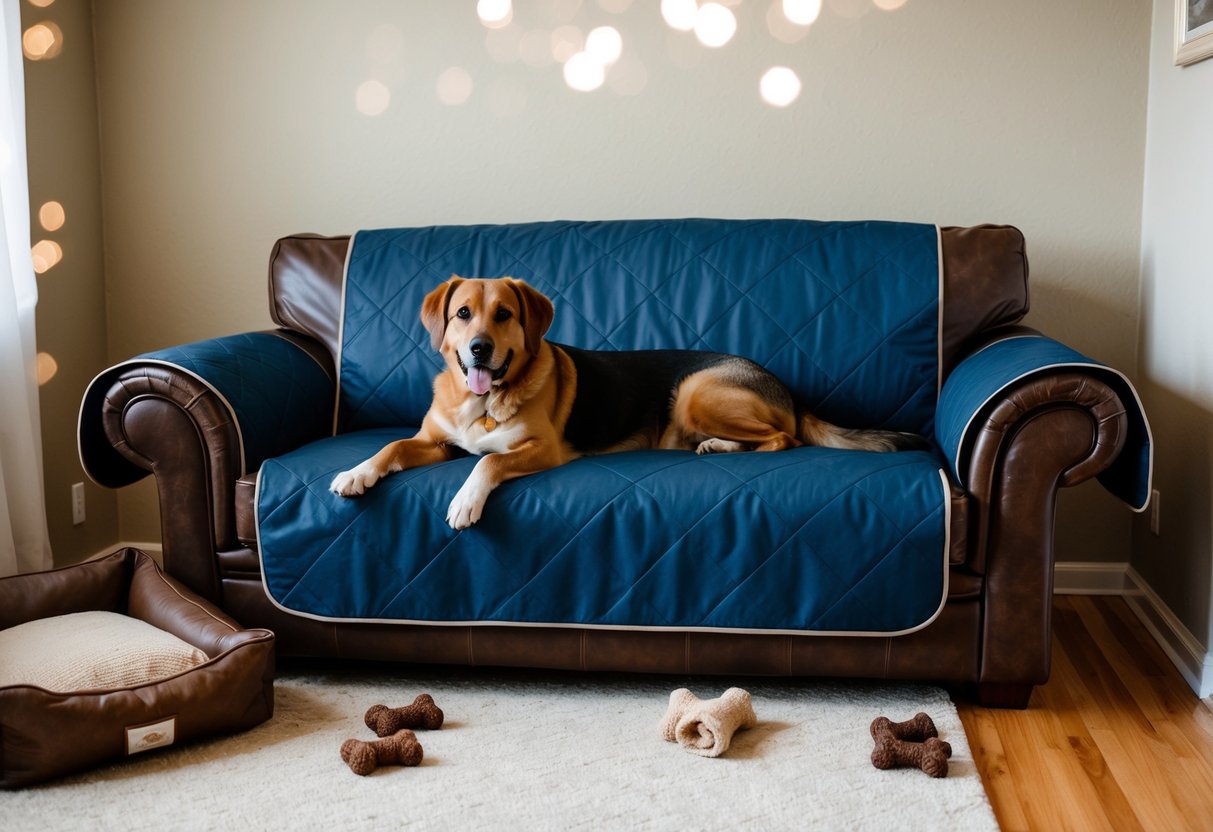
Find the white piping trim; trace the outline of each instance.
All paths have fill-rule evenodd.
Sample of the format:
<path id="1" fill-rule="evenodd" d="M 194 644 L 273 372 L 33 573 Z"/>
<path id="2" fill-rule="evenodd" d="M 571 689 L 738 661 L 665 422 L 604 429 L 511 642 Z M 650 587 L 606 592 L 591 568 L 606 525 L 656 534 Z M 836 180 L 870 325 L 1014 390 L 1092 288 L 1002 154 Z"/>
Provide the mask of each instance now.
<path id="1" fill-rule="evenodd" d="M 960 457 L 960 450 L 965 447 L 969 431 L 981 411 L 1004 390 L 1022 380 L 1041 371 L 1056 369 L 1094 369 L 1114 373 L 1124 382 L 1133 395 L 1149 440 L 1149 458 L 1148 463 L 1146 497 L 1145 502 L 1139 507 L 1122 500 L 1134 513 L 1143 513 L 1148 507 L 1152 490 L 1155 447 L 1151 428 L 1139 395 L 1132 383 L 1124 373 L 1112 367 L 1092 362 L 1063 362 L 1038 366 L 1008 381 L 1001 386 L 976 407 L 967 421 L 958 441 L 956 465 L 959 469 Z M 1033 335 L 1018 335 L 996 341 L 972 354 L 977 355 L 995 345 L 1022 338 L 1041 338 L 1048 340 L 1047 336 Z M 955 474 L 962 482 L 965 478 L 958 469 Z"/>
<path id="2" fill-rule="evenodd" d="M 332 421 L 332 436 L 337 436 L 341 397 L 342 368 L 348 277 L 348 272 L 351 258 L 359 232 L 355 231 L 351 236 L 347 249 L 342 273 L 341 292 L 334 372 L 335 378 L 335 393 Z"/>
<path id="3" fill-rule="evenodd" d="M 263 590 L 268 600 L 279 610 L 289 615 L 325 622 L 364 624 L 390 624 L 432 626 L 498 626 L 561 629 L 742 634 L 811 636 L 896 637 L 911 634 L 927 627 L 937 619 L 947 605 L 950 579 L 951 517 L 951 490 L 949 476 L 943 468 L 937 469 L 942 491 L 941 497 L 944 510 L 943 575 L 941 597 L 938 607 L 924 622 L 913 627 L 897 631 L 833 631 L 687 626 L 588 624 L 579 623 L 517 622 L 494 620 L 465 621 L 335 617 L 303 612 L 291 609 L 278 602 L 268 587 L 260 529 L 260 498 L 261 476 L 257 477 L 254 498 L 254 510 L 256 541 Z"/>
<path id="4" fill-rule="evenodd" d="M 943 248 L 942 243 L 942 234 L 940 226 L 936 223 L 938 282 L 937 305 L 937 376 L 936 409 L 942 392 L 943 380 L 943 345 L 944 323 L 945 289 Z"/>

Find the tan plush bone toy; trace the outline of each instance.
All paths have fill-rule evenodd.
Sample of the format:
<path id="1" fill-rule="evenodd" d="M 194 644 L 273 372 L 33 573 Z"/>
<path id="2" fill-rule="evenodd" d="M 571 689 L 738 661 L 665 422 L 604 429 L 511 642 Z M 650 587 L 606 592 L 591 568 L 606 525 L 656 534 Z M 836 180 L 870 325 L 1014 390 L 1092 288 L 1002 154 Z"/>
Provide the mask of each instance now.
<path id="1" fill-rule="evenodd" d="M 718 757 L 727 750 L 736 731 L 757 725 L 757 717 L 752 706 L 750 693 L 739 688 L 729 688 L 719 699 L 700 700 L 688 689 L 682 688 L 671 692 L 668 710 L 659 727 L 660 732 L 667 741 L 677 741 L 685 750 L 707 757 Z"/>

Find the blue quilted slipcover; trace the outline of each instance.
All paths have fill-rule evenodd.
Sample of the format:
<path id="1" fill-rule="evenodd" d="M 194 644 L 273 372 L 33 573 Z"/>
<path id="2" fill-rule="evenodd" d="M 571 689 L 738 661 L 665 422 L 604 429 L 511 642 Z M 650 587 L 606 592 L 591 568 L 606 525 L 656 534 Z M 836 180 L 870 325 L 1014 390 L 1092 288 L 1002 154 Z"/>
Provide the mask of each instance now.
<path id="1" fill-rule="evenodd" d="M 592 349 L 692 348 L 742 354 L 773 370 L 815 412 L 844 426 L 892 428 L 932 435 L 939 387 L 939 242 L 934 226 L 868 222 L 666 220 L 421 228 L 359 232 L 353 240 L 344 285 L 337 435 L 265 462 L 260 472 L 257 505 L 262 571 L 268 595 L 287 612 L 335 620 L 882 634 L 909 632 L 933 620 L 946 598 L 949 490 L 942 458 L 932 452 L 881 454 L 815 448 L 699 457 L 685 452 L 647 451 L 592 457 L 508 483 L 491 495 L 480 523 L 457 533 L 445 524 L 446 507 L 475 464 L 471 457 L 394 474 L 356 500 L 329 494 L 331 477 L 415 430 L 430 403 L 433 377 L 442 367 L 417 316 L 424 295 L 450 275 L 523 278 L 556 301 L 551 340 Z"/>

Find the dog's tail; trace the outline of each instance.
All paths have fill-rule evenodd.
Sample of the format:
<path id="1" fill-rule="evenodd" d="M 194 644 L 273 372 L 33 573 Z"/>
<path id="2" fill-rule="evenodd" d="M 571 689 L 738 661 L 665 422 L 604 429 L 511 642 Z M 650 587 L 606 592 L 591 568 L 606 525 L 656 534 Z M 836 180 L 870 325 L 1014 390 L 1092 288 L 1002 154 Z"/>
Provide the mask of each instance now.
<path id="1" fill-rule="evenodd" d="M 806 444 L 831 448 L 885 452 L 908 450 L 922 450 L 930 447 L 929 442 L 921 436 L 913 433 L 887 430 L 842 428 L 820 419 L 808 412 L 802 412 L 798 418 L 797 439 Z"/>

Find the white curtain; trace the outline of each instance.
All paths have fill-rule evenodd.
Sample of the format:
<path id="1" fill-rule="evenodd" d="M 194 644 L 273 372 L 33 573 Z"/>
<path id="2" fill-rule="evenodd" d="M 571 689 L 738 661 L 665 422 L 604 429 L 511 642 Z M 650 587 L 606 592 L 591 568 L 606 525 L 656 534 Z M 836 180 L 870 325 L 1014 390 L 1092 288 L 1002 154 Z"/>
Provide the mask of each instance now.
<path id="1" fill-rule="evenodd" d="M 34 327 L 37 286 L 32 264 L 25 136 L 24 91 L 19 0 L 3 0 L 0 19 L 0 140 L 0 245 L 0 576 L 51 568 L 52 562 L 45 514 Z"/>

